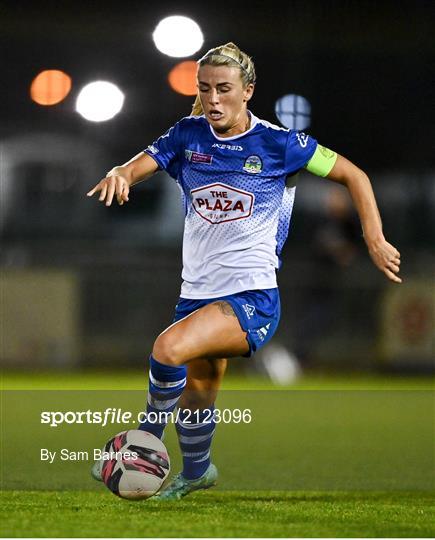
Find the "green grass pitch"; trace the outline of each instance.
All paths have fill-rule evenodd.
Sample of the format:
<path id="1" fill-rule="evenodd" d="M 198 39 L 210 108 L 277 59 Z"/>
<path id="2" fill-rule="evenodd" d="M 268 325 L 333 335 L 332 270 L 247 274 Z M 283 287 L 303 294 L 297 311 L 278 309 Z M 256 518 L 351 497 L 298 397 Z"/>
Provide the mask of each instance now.
<path id="1" fill-rule="evenodd" d="M 100 447 L 120 426 L 64 426 L 49 428 L 39 424 L 39 410 L 83 410 L 90 405 L 100 410 L 108 404 L 134 410 L 144 404 L 146 383 L 139 374 L 117 373 L 35 374 L 31 375 L 4 373 L 2 379 L 0 536 L 5 537 L 433 537 L 435 533 L 434 484 L 434 435 L 433 382 L 428 379 L 365 377 L 304 377 L 291 386 L 276 388 L 264 379 L 228 376 L 217 404 L 220 408 L 250 407 L 253 419 L 250 425 L 219 425 L 213 445 L 213 458 L 220 471 L 220 484 L 212 490 L 196 493 L 177 503 L 149 501 L 129 502 L 113 496 L 103 485 L 93 482 L 89 475 L 90 462 L 42 464 L 37 451 L 43 443 L 52 448 Z M 180 462 L 173 426 L 169 426 L 165 441 L 172 458 L 172 472 L 177 472 Z"/>

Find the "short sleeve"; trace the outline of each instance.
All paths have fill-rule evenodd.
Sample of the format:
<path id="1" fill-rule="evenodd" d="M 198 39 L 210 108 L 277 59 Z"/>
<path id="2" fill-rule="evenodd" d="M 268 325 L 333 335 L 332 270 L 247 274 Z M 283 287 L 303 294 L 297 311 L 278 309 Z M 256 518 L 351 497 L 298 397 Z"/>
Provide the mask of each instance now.
<path id="1" fill-rule="evenodd" d="M 289 133 L 287 141 L 285 159 L 285 167 L 287 174 L 295 173 L 306 165 L 313 155 L 317 147 L 317 141 L 310 136 L 300 131 L 292 130 Z"/>
<path id="2" fill-rule="evenodd" d="M 182 148 L 181 131 L 180 123 L 177 123 L 144 150 L 145 153 L 149 155 L 156 161 L 160 168 L 166 170 L 171 177 L 177 178 L 180 165 L 180 148 Z"/>

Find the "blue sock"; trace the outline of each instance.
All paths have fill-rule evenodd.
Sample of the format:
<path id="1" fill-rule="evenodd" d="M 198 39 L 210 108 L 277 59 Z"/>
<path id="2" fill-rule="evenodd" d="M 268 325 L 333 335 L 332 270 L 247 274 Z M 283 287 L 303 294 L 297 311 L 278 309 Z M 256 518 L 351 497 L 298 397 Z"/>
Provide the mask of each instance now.
<path id="1" fill-rule="evenodd" d="M 214 410 L 214 404 L 207 409 L 196 411 L 183 411 L 179 411 L 179 415 L 176 427 L 180 446 L 183 458 L 183 469 L 182 474 L 187 479 L 194 479 L 198 478 L 204 474 L 210 464 L 210 449 L 215 429 Z"/>
<path id="2" fill-rule="evenodd" d="M 167 424 L 167 418 L 159 418 L 159 412 L 169 413 L 174 410 L 186 384 L 186 375 L 187 371 L 185 366 L 176 367 L 172 366 L 168 366 L 160 363 L 150 355 L 149 386 L 147 405 L 146 412 L 148 417 L 151 413 L 151 418 L 140 424 L 138 429 L 149 432 L 161 439 L 165 428 Z"/>

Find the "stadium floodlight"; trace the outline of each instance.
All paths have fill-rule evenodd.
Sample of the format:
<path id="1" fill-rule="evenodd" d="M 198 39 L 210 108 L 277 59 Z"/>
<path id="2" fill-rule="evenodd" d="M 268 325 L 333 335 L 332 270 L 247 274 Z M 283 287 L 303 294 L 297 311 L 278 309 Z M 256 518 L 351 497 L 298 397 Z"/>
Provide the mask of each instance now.
<path id="1" fill-rule="evenodd" d="M 311 117 L 311 106 L 307 99 L 302 96 L 292 94 L 288 94 L 278 99 L 275 104 L 275 113 L 282 125 L 290 129 L 304 130 L 310 125 Z"/>
<path id="2" fill-rule="evenodd" d="M 118 114 L 123 107 L 124 99 L 124 95 L 121 91 L 115 84 L 105 81 L 95 81 L 84 86 L 77 97 L 76 106 L 76 111 L 87 120 L 94 122 L 101 122 L 109 120 Z"/>
<path id="3" fill-rule="evenodd" d="M 153 39 L 156 46 L 159 51 L 171 57 L 185 57 L 193 55 L 202 47 L 204 40 L 203 34 L 198 24 L 193 20 L 187 17 L 178 15 L 164 18 L 158 24 L 153 33 Z"/>
<path id="4" fill-rule="evenodd" d="M 30 89 L 30 93 L 31 99 L 39 105 L 50 106 L 60 103 L 66 98 L 70 91 L 72 86 L 71 77 L 63 71 L 50 69 L 41 72 L 33 79 Z"/>
<path id="5" fill-rule="evenodd" d="M 176 92 L 188 96 L 192 96 L 197 94 L 197 72 L 198 66 L 196 62 L 192 60 L 187 60 L 179 63 L 173 67 L 168 76 L 168 81 L 171 87 Z"/>

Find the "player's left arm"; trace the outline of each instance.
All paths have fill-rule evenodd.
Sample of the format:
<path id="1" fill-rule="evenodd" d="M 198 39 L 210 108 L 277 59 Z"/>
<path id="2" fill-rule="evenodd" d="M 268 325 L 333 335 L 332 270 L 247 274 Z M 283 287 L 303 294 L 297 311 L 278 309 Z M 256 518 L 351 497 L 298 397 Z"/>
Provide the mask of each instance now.
<path id="1" fill-rule="evenodd" d="M 384 238 L 382 227 L 382 222 L 371 183 L 366 173 L 346 158 L 318 145 L 315 154 L 306 167 L 309 171 L 346 186 L 349 192 L 360 219 L 366 244 L 370 255 L 375 265 L 392 281 L 398 283 L 403 282 L 398 275 L 400 268 L 400 252 Z M 318 153 L 322 150 L 322 156 Z M 320 159 L 316 160 L 316 154 Z"/>

